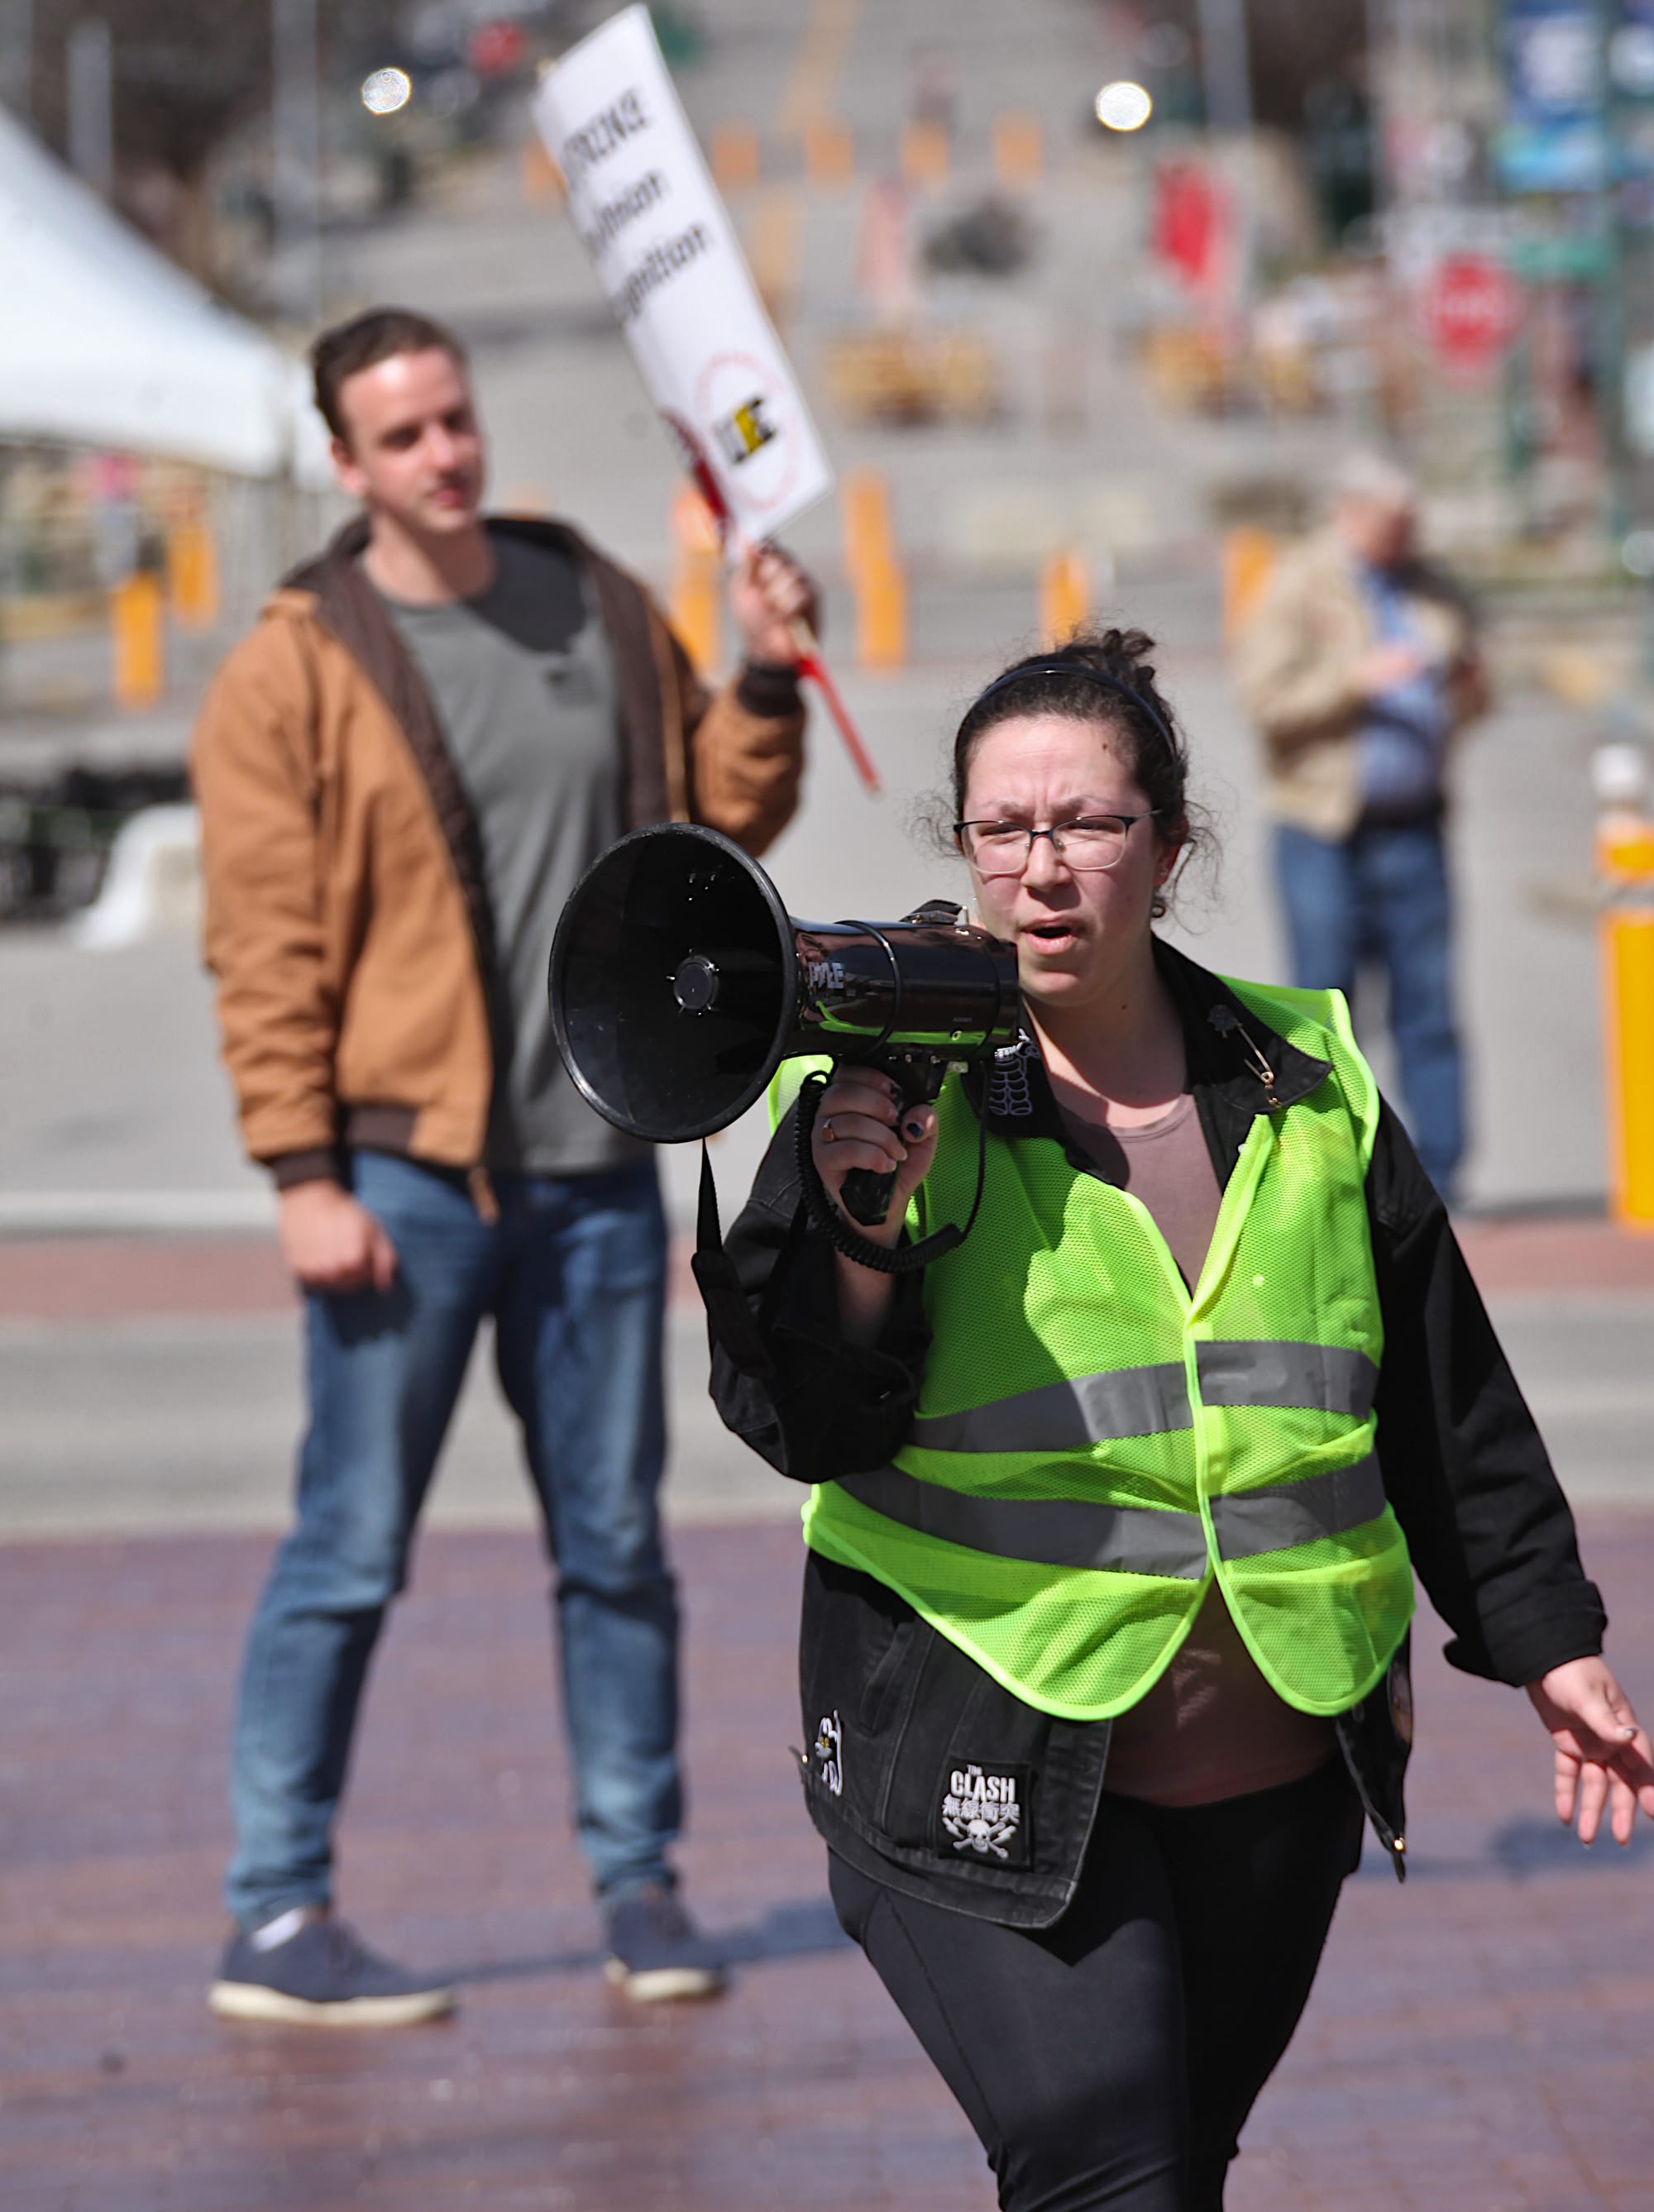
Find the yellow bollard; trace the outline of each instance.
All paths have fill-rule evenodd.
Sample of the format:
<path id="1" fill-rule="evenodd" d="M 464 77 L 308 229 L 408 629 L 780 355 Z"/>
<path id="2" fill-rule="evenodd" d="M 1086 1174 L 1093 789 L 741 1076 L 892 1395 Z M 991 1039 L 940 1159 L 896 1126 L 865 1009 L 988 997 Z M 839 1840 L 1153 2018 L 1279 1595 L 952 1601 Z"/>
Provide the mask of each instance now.
<path id="1" fill-rule="evenodd" d="M 916 187 L 939 186 L 946 183 L 949 171 L 950 151 L 948 132 L 941 124 L 915 120 L 905 126 L 901 141 L 901 168 L 905 181 Z"/>
<path id="2" fill-rule="evenodd" d="M 725 124 L 712 130 L 708 143 L 709 161 L 715 181 L 724 192 L 751 186 L 757 182 L 760 172 L 760 146 L 757 131 L 747 124 Z"/>
<path id="3" fill-rule="evenodd" d="M 1090 611 L 1090 580 L 1084 558 L 1071 548 L 1051 555 L 1042 567 L 1040 590 L 1040 629 L 1048 647 L 1062 644 L 1085 624 Z"/>
<path id="4" fill-rule="evenodd" d="M 1612 1215 L 1624 1228 L 1654 1234 L 1654 823 L 1624 814 L 1606 818 L 1597 835 L 1598 861 L 1608 893 L 1600 927 L 1610 1151 L 1610 1191 Z"/>
<path id="5" fill-rule="evenodd" d="M 1223 624 L 1225 637 L 1232 640 L 1244 626 L 1262 594 L 1278 556 L 1278 543 L 1272 534 L 1256 526 L 1244 526 L 1230 531 L 1224 540 L 1222 552 Z"/>
<path id="6" fill-rule="evenodd" d="M 150 572 L 139 570 L 115 586 L 110 593 L 112 659 L 112 690 L 116 704 L 137 709 L 155 703 L 164 692 L 166 671 L 163 589 L 160 577 Z"/>
<path id="7" fill-rule="evenodd" d="M 865 670 L 891 670 L 905 665 L 908 653 L 907 596 L 905 577 L 897 562 L 887 557 L 867 563 L 852 579 L 855 599 L 858 661 Z"/>
<path id="8" fill-rule="evenodd" d="M 167 538 L 167 597 L 173 617 L 185 629 L 209 629 L 219 618 L 221 603 L 216 543 L 210 530 L 197 518 L 177 523 Z"/>
<path id="9" fill-rule="evenodd" d="M 1037 117 L 1021 111 L 1005 111 L 995 117 L 992 137 L 994 165 L 997 181 L 1006 191 L 1019 191 L 1038 185 L 1043 168 L 1042 131 Z"/>
<path id="10" fill-rule="evenodd" d="M 854 173 L 854 143 L 851 127 L 842 123 L 816 119 L 806 125 L 804 140 L 805 173 L 812 185 L 835 186 L 849 182 Z"/>

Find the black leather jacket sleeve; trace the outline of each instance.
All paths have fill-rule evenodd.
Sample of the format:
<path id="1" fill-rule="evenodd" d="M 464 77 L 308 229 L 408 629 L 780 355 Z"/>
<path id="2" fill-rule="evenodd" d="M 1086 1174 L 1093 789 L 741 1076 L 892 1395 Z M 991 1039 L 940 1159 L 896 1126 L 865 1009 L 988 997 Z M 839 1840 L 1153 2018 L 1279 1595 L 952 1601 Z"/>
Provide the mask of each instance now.
<path id="1" fill-rule="evenodd" d="M 896 1277 L 890 1316 L 878 1345 L 865 1349 L 846 1344 L 839 1322 L 833 1252 L 824 1239 L 806 1232 L 796 1161 L 794 1109 L 781 1123 L 760 1167 L 749 1201 L 730 1228 L 725 1246 L 764 1336 L 775 1372 L 761 1382 L 740 1373 L 715 1340 L 710 1389 L 724 1423 L 782 1474 L 811 1484 L 884 1464 L 903 1441 L 914 1414 L 930 1334 L 923 1317 L 921 1279 L 918 1273 Z"/>
<path id="2" fill-rule="evenodd" d="M 1377 1403 L 1378 1452 L 1387 1493 L 1405 1532 L 1415 1567 L 1434 1607 L 1454 1632 L 1446 1656 L 1462 1670 L 1514 1684 L 1529 1681 L 1566 1660 L 1600 1652 L 1607 1619 L 1598 1591 L 1580 1566 L 1572 1516 L 1439 1199 L 1394 1112 L 1383 1106 L 1366 1189 L 1385 1341 Z"/>

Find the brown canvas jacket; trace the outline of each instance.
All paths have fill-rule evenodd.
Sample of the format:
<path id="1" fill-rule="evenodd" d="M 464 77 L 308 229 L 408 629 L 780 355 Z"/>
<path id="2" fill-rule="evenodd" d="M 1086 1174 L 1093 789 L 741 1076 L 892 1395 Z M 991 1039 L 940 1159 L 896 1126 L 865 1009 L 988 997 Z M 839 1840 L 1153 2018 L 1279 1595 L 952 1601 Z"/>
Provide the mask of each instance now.
<path id="1" fill-rule="evenodd" d="M 1376 641 L 1371 618 L 1349 556 L 1330 530 L 1284 554 L 1236 641 L 1235 675 L 1243 703 L 1261 732 L 1272 815 L 1323 837 L 1342 839 L 1355 828 L 1361 809 L 1357 735 L 1368 703 L 1355 681 L 1356 666 Z M 1448 578 L 1427 563 L 1418 562 L 1408 576 L 1408 593 L 1422 631 L 1454 672 L 1450 684 L 1454 733 L 1487 710 L 1488 700 L 1467 602 Z"/>
<path id="2" fill-rule="evenodd" d="M 193 735 L 191 770 L 202 819 L 205 962 L 216 978 L 222 1039 L 249 1156 L 271 1167 L 278 1187 L 336 1173 L 339 1147 L 361 1144 L 470 1171 L 481 1161 L 494 1077 L 483 977 L 492 966 L 492 928 L 478 830 L 426 686 L 358 564 L 367 526 L 358 520 L 279 587 L 216 678 Z M 628 829 L 669 819 L 699 821 L 761 854 L 794 812 L 801 775 L 803 714 L 790 672 L 754 668 L 711 697 L 644 588 L 562 523 L 510 521 L 490 526 L 570 549 L 584 567 L 615 653 Z"/>

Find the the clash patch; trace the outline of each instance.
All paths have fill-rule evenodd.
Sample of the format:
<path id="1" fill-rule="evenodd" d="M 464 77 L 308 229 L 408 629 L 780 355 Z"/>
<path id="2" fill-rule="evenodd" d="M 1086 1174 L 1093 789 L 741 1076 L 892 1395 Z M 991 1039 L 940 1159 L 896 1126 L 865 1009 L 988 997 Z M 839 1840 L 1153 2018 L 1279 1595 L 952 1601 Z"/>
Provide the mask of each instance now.
<path id="1" fill-rule="evenodd" d="M 951 1854 L 970 1856 L 991 1864 L 1023 1866 L 1029 1863 L 1031 1845 L 1029 1796 L 1031 1770 L 1025 1766 L 988 1766 L 973 1762 L 952 1766 L 946 1774 L 939 1803 L 938 1849 Z"/>

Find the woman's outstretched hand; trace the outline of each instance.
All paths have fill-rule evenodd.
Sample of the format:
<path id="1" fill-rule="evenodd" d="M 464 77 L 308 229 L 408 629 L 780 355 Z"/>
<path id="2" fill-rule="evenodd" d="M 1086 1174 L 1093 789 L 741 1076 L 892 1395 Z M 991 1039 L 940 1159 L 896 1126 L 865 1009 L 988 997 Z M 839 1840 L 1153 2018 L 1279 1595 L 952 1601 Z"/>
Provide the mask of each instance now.
<path id="1" fill-rule="evenodd" d="M 1646 1815 L 1654 1820 L 1654 1754 L 1648 1733 L 1639 1726 L 1628 1700 L 1602 1656 L 1569 1661 L 1526 1686 L 1528 1695 L 1552 1737 L 1554 1748 L 1554 1802 L 1562 1823 L 1575 1822 L 1581 1843 L 1591 1844 L 1598 1832 L 1604 1807 L 1611 1802 L 1610 1831 L 1622 1846 L 1630 1842 L 1639 1803 Z"/>

